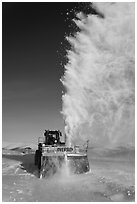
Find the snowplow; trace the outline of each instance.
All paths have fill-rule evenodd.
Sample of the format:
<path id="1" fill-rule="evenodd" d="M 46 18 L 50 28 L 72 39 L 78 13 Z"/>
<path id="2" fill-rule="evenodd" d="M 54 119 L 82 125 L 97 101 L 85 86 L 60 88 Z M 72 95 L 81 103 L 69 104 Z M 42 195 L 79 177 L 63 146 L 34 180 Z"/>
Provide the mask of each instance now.
<path id="1" fill-rule="evenodd" d="M 44 135 L 44 136 L 39 138 L 38 143 L 38 148 L 35 153 L 35 165 L 37 166 L 38 172 L 38 176 L 39 178 L 43 178 L 49 175 L 49 174 L 53 174 L 57 172 L 60 168 L 65 166 L 68 170 L 70 172 L 75 174 L 79 174 L 88 172 L 90 169 L 87 155 L 88 145 L 87 143 L 86 147 L 74 146 L 66 146 L 66 141 L 61 142 L 62 133 L 58 130 L 45 130 Z"/>

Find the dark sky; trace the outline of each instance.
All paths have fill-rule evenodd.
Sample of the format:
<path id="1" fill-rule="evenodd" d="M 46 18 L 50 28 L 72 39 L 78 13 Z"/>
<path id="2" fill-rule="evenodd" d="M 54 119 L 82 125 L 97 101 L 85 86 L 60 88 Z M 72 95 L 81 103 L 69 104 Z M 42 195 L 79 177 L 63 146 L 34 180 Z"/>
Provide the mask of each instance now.
<path id="1" fill-rule="evenodd" d="M 70 21 L 66 21 L 67 17 L 67 12 L 75 7 L 77 3 L 62 3 L 58 2 L 56 3 L 52 2 L 48 3 L 26 3 L 4 2 L 2 5 L 2 77 L 3 103 L 2 102 L 3 109 L 3 141 L 18 142 L 37 142 L 37 137 L 42 136 L 45 129 L 59 129 L 64 130 L 64 122 L 60 113 L 62 106 L 61 96 L 63 88 L 60 79 L 64 72 L 63 68 L 59 63 L 64 62 L 65 57 L 64 46 L 65 44 L 64 39 L 65 33 L 69 33 L 70 31 L 69 25 Z M 62 41 L 64 45 L 60 45 Z"/>

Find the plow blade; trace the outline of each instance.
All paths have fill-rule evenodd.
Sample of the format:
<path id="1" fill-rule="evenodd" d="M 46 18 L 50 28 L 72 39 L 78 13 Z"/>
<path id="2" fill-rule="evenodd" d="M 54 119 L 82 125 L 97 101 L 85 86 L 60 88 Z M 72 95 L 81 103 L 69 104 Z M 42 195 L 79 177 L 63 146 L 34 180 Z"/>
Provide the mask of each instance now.
<path id="1" fill-rule="evenodd" d="M 39 178 L 49 177 L 49 176 L 54 174 L 59 170 L 64 167 L 65 167 L 70 174 L 79 174 L 88 172 L 90 170 L 87 155 L 71 154 L 63 154 L 61 155 L 54 155 L 42 156 L 41 161 L 41 168 L 39 170 Z"/>
<path id="2" fill-rule="evenodd" d="M 79 174 L 88 172 L 90 170 L 89 165 L 89 164 L 88 160 L 87 155 L 67 155 L 67 163 L 70 173 Z"/>

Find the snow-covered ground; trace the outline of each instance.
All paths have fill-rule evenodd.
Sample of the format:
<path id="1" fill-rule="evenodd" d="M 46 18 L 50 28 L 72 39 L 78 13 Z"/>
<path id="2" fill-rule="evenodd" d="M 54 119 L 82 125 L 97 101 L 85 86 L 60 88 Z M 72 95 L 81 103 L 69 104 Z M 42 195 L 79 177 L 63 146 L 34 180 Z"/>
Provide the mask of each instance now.
<path id="1" fill-rule="evenodd" d="M 135 197 L 135 154 L 134 148 L 121 148 L 109 149 L 91 148 L 88 153 L 91 170 L 89 173 L 80 175 L 72 175 L 68 174 L 65 170 L 60 171 L 46 179 L 37 179 L 37 170 L 34 164 L 34 154 L 24 154 L 20 151 L 16 150 L 10 150 L 12 146 L 4 146 L 2 164 L 3 162 L 2 193 L 3 196 L 2 201 L 11 201 L 24 202 L 28 201 L 35 202 L 39 202 L 43 201 L 48 202 L 52 201 L 55 202 L 60 202 L 62 201 L 67 202 L 95 201 L 99 202 L 116 201 L 134 201 Z M 17 144 L 16 147 L 20 147 Z M 24 146 L 21 147 L 25 148 Z"/>
<path id="2" fill-rule="evenodd" d="M 20 143 L 16 143 L 4 142 L 3 140 L 2 144 L 2 148 L 5 149 L 11 150 L 12 149 L 17 148 L 15 149 L 19 148 L 18 149 L 29 147 L 35 150 L 37 148 L 37 144 L 31 144 L 33 143 L 29 144 Z"/>

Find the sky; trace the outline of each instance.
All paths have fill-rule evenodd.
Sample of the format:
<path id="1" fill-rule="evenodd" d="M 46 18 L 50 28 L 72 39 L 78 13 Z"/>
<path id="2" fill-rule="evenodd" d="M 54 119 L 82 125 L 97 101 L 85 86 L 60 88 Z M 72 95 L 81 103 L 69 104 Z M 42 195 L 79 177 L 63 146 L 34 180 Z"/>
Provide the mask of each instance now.
<path id="1" fill-rule="evenodd" d="M 89 7 L 89 3 L 63 2 L 3 2 L 2 5 L 2 140 L 10 142 L 37 143 L 37 138 L 43 135 L 45 129 L 59 129 L 64 133 L 64 121 L 61 113 L 62 109 L 62 95 L 65 90 L 60 80 L 64 73 L 65 72 L 64 67 L 67 61 L 66 57 L 67 55 L 66 50 L 70 48 L 65 37 L 76 32 L 78 28 L 72 22 L 72 18 L 76 17 L 76 12 L 82 11 L 87 14 L 90 13 L 99 15 L 103 18 L 103 14 L 96 11 L 93 8 Z"/>
<path id="2" fill-rule="evenodd" d="M 73 9 L 76 5 L 76 3 L 53 2 L 47 3 L 48 2 L 40 3 L 3 2 L 2 5 L 2 135 L 2 140 L 12 142 L 37 142 L 37 138 L 43 135 L 45 129 L 59 129 L 64 132 L 64 122 L 60 112 L 62 108 L 62 100 L 61 98 L 63 89 L 64 89 L 60 81 L 61 76 L 63 75 L 64 69 L 61 63 L 65 63 L 65 35 L 69 33 L 71 29 L 69 25 L 71 23 L 67 19 L 67 11 Z"/>

